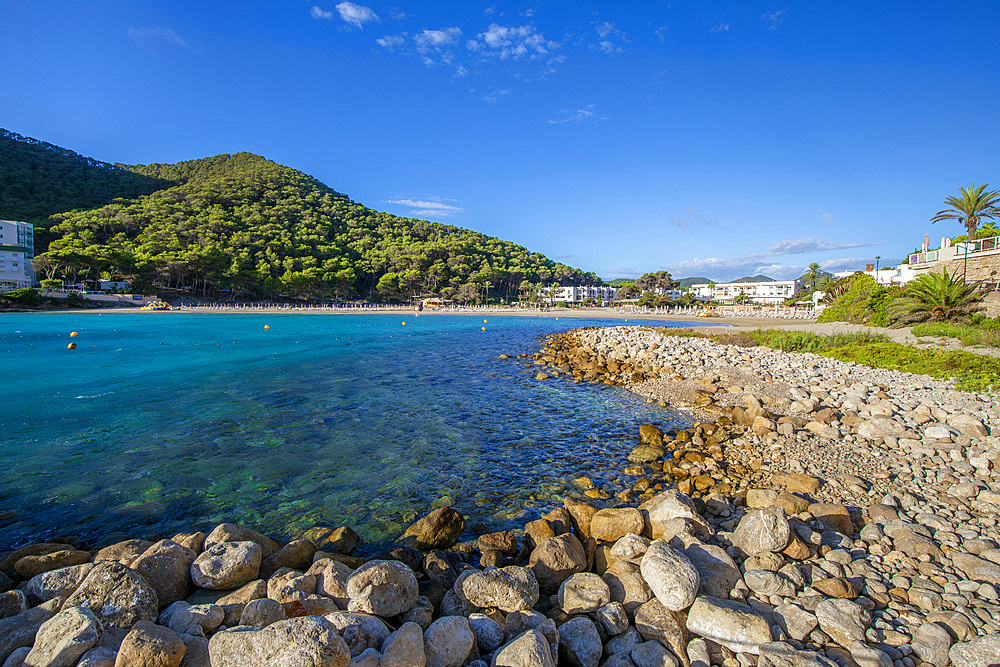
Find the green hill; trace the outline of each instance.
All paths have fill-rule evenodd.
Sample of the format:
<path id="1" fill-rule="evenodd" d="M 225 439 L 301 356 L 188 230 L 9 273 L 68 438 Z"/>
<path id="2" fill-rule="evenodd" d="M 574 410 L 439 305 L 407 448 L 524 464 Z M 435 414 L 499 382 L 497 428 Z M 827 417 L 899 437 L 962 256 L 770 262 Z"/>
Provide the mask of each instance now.
<path id="1" fill-rule="evenodd" d="M 747 277 L 743 277 L 729 282 L 736 283 L 743 283 L 766 282 L 774 282 L 774 279 L 765 275 L 759 274 L 755 274 L 757 275 Z"/>
<path id="2" fill-rule="evenodd" d="M 703 277 L 686 277 L 688 278 L 683 278 L 678 281 L 680 289 L 685 289 L 695 284 L 703 284 L 707 283 L 712 282 L 709 278 Z"/>
<path id="3" fill-rule="evenodd" d="M 134 286 L 178 288 L 209 296 L 255 298 L 281 295 L 305 297 L 349 296 L 395 298 L 431 291 L 462 302 L 485 298 L 514 298 L 531 284 L 597 284 L 598 277 L 553 261 L 516 244 L 457 227 L 391 215 L 366 208 L 305 174 L 250 153 L 229 154 L 178 163 L 128 166 L 104 164 L 46 144 L 7 133 L 2 137 L 33 164 L 53 163 L 53 168 L 22 169 L 0 161 L 0 183 L 11 183 L 20 194 L 0 202 L 0 218 L 30 219 L 50 227 L 51 241 L 44 256 L 54 264 L 53 271 L 67 279 L 96 278 L 99 273 L 132 281 Z M 65 188 L 42 176 L 57 168 L 67 170 Z M 42 180 L 48 196 L 32 210 Z M 90 205 L 74 206 L 90 196 Z M 45 247 L 35 239 L 39 253 Z M 48 213 L 62 205 L 64 211 Z"/>
<path id="4" fill-rule="evenodd" d="M 134 198 L 168 187 L 171 183 L 115 165 L 85 157 L 67 149 L 16 134 L 0 128 L 0 218 L 21 220 L 45 227 L 51 215 L 77 209 L 87 209 L 109 203 L 117 198 Z"/>

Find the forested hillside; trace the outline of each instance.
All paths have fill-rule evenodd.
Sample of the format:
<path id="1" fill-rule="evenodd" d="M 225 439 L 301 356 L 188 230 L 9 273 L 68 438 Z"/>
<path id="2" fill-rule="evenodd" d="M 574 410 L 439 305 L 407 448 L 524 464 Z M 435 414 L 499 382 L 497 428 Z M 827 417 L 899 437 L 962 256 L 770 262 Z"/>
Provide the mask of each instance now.
<path id="1" fill-rule="evenodd" d="M 82 208 L 90 208 L 108 203 L 117 198 L 134 198 L 170 186 L 170 183 L 135 172 L 128 169 L 82 156 L 70 150 L 16 134 L 0 128 L 0 218 L 27 221 L 42 227 L 47 226 L 50 215 Z"/>
<path id="2" fill-rule="evenodd" d="M 599 283 L 597 276 L 568 267 L 514 244 L 461 228 L 377 212 L 358 204 L 303 173 L 246 152 L 176 163 L 126 167 L 129 173 L 148 182 L 168 185 L 151 193 L 117 199 L 89 209 L 57 213 L 48 218 L 53 239 L 39 263 L 44 272 L 70 279 L 95 278 L 99 274 L 140 284 L 185 289 L 212 297 L 254 298 L 280 295 L 318 298 L 335 296 L 396 299 L 427 291 L 465 302 L 488 298 L 514 298 L 536 285 Z M 0 207 L 0 217 L 26 217 Z"/>

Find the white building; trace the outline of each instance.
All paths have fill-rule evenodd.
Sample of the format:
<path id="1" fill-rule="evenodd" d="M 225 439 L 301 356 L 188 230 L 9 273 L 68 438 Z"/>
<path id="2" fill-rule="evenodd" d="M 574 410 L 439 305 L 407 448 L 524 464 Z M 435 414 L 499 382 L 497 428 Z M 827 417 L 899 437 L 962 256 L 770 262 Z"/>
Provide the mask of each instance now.
<path id="1" fill-rule="evenodd" d="M 540 289 L 539 296 L 543 301 L 562 302 L 578 304 L 589 298 L 599 299 L 602 303 L 614 300 L 618 288 L 610 287 L 586 286 L 556 286 Z"/>
<path id="2" fill-rule="evenodd" d="M 704 301 L 714 301 L 722 303 L 734 303 L 741 295 L 745 295 L 745 300 L 752 303 L 769 304 L 780 304 L 804 290 L 804 285 L 795 279 L 790 281 L 719 283 L 714 284 L 708 283 L 695 284 L 690 286 L 689 291 L 698 299 Z"/>
<path id="3" fill-rule="evenodd" d="M 31 263 L 33 255 L 33 224 L 24 222 L 5 220 L 0 220 L 0 292 L 4 292 L 19 288 L 30 287 L 34 284 L 35 278 Z"/>

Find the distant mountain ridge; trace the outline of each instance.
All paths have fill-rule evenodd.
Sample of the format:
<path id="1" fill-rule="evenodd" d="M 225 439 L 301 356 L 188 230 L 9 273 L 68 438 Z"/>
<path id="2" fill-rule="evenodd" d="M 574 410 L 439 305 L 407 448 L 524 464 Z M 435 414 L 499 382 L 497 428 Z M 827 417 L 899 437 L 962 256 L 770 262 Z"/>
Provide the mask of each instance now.
<path id="1" fill-rule="evenodd" d="M 50 263 L 51 273 L 75 282 L 80 278 L 95 279 L 101 273 L 132 282 L 135 289 L 156 284 L 220 298 L 318 297 L 352 297 L 404 299 L 416 294 L 433 293 L 462 302 L 500 296 L 511 299 L 554 283 L 566 285 L 596 284 L 597 276 L 554 261 L 518 245 L 466 229 L 373 211 L 301 172 L 250 153 L 226 154 L 172 164 L 110 165 L 50 144 L 4 131 L 0 135 L 0 217 L 36 222 L 36 250 Z"/>

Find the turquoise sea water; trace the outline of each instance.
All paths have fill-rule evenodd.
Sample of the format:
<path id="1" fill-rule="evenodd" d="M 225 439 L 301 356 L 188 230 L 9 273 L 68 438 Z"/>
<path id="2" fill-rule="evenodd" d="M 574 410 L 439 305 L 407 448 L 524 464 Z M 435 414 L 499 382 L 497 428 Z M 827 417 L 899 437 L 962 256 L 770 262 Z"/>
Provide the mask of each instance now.
<path id="1" fill-rule="evenodd" d="M 313 525 L 353 525 L 371 544 L 393 538 L 418 515 L 443 504 L 454 504 L 469 520 L 494 530 L 536 517 L 582 473 L 600 483 L 619 478 L 641 422 L 675 426 L 685 422 L 681 413 L 653 406 L 621 389 L 564 380 L 535 381 L 531 359 L 498 360 L 500 354 L 534 353 L 542 336 L 580 326 L 620 325 L 624 321 L 529 317 L 485 317 L 399 314 L 386 315 L 229 314 L 108 312 L 0 314 L 0 356 L 6 380 L 0 384 L 0 549 L 54 536 L 73 535 L 97 543 L 138 536 L 168 536 L 183 530 L 209 529 L 222 521 L 242 522 L 286 539 Z"/>

